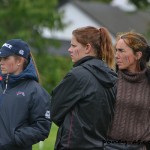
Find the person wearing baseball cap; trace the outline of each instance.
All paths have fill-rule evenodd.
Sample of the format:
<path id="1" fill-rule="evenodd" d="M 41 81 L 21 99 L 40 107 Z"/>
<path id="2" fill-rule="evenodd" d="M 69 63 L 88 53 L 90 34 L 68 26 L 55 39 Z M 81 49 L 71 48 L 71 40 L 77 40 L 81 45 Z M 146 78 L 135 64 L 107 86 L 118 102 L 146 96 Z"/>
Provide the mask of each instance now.
<path id="1" fill-rule="evenodd" d="M 32 145 L 39 142 L 44 140 L 48 137 L 50 130 L 51 125 L 50 116 L 50 104 L 51 98 L 47 91 L 39 84 L 39 80 L 38 71 L 29 46 L 26 42 L 20 39 L 11 39 L 4 43 L 0 49 L 0 150 L 32 150 Z"/>
<path id="2" fill-rule="evenodd" d="M 24 70 L 26 66 L 27 66 L 30 61 L 30 56 L 33 57 L 31 53 L 28 44 L 24 41 L 20 39 L 12 39 L 10 40 L 9 40 L 3 44 L 0 50 L 0 59 L 1 59 L 5 58 L 4 59 L 8 57 L 10 58 L 14 58 L 15 60 L 19 61 L 17 64 L 18 65 L 17 74 L 19 71 L 19 73 L 23 70 Z M 6 67 L 2 67 L 5 65 L 1 65 L 1 72 L 6 74 L 7 73 L 11 74 L 10 70 L 9 70 L 11 66 L 9 65 Z M 33 63 L 34 63 L 34 67 L 36 68 L 36 71 L 34 68 L 33 72 L 34 73 L 36 78 L 34 79 L 38 81 L 39 80 L 38 73 L 38 69 L 37 71 L 36 65 L 34 62 L 34 59 L 32 58 Z M 19 66 L 22 64 L 24 67 Z M 21 62 L 25 62 L 24 63 L 20 63 L 21 60 Z M 14 71 L 13 73 L 15 73 Z"/>
<path id="3" fill-rule="evenodd" d="M 13 39 L 11 40 L 10 40 L 3 44 L 0 50 L 0 57 L 5 57 L 16 54 L 17 55 L 18 55 L 27 59 L 28 59 L 30 53 L 30 49 L 27 43 L 20 39 Z"/>

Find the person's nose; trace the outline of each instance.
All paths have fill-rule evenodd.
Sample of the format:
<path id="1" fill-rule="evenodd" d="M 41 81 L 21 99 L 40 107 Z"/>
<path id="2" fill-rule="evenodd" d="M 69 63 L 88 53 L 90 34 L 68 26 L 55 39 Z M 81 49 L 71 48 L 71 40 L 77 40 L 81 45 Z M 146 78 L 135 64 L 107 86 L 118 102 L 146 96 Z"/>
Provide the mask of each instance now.
<path id="1" fill-rule="evenodd" d="M 71 52 L 71 47 L 69 47 L 68 52 Z"/>
<path id="2" fill-rule="evenodd" d="M 116 60 L 119 56 L 119 55 L 118 51 L 116 51 L 115 56 Z"/>
<path id="3" fill-rule="evenodd" d="M 0 66 L 2 63 L 2 58 L 0 58 Z"/>
<path id="4" fill-rule="evenodd" d="M 4 58 L 0 58 L 0 65 L 3 65 L 4 63 L 5 58 L 4 60 Z"/>

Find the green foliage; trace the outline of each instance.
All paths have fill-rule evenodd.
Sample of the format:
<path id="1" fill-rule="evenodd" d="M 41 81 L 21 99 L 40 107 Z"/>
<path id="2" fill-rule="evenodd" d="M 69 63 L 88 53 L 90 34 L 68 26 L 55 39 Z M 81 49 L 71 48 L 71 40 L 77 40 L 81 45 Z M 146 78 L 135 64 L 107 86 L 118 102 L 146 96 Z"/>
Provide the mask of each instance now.
<path id="1" fill-rule="evenodd" d="M 128 0 L 133 4 L 139 9 L 145 9 L 145 8 L 150 6 L 150 1 L 148 0 Z"/>
<path id="2" fill-rule="evenodd" d="M 45 87 L 48 92 L 52 92 L 51 91 L 63 78 L 67 72 L 71 69 L 72 65 L 70 58 L 66 57 L 59 56 L 55 56 L 45 53 L 44 53 L 40 55 L 36 54 L 35 56 L 37 67 L 39 71 L 42 84 L 41 82 L 41 84 Z"/>
<path id="3" fill-rule="evenodd" d="M 133 4 L 139 9 L 145 9 L 145 8 L 150 6 L 150 1 L 148 0 L 128 0 Z M 87 1 L 85 2 L 91 1 L 95 1 L 99 2 L 108 3 L 112 2 L 112 0 L 81 0 L 83 1 Z"/>
<path id="4" fill-rule="evenodd" d="M 58 29 L 62 29 L 64 26 L 61 20 L 63 14 L 58 12 L 56 8 L 57 6 L 57 0 L 0 0 L 0 29 L 0 45 L 6 41 L 6 40 L 14 38 L 21 38 L 26 41 L 32 45 L 32 47 L 36 47 L 36 50 L 38 50 L 38 52 L 42 52 L 42 49 L 45 49 L 48 45 L 49 40 L 42 38 L 41 35 L 42 30 L 40 30 L 44 27 L 47 27 L 52 30 L 53 29 L 57 30 Z"/>
<path id="5" fill-rule="evenodd" d="M 49 137 L 43 142 L 43 148 L 40 149 L 39 146 L 40 148 L 39 144 L 40 143 L 38 143 L 34 145 L 33 146 L 33 150 L 54 150 L 54 148 L 56 137 L 58 127 L 54 124 L 52 124 L 52 126 Z"/>
<path id="6" fill-rule="evenodd" d="M 57 44 L 56 42 L 49 39 L 46 39 L 41 36 L 41 34 L 43 27 L 47 27 L 51 30 L 56 30 L 61 29 L 65 26 L 64 25 L 61 20 L 62 16 L 63 18 L 63 13 L 60 14 L 56 9 L 57 5 L 57 0 L 0 0 L 0 40 L 0 45 L 1 45 L 5 42 L 10 39 L 16 38 L 20 38 L 28 42 L 36 58 L 36 60 L 37 66 L 41 75 L 42 85 L 50 92 L 53 87 L 62 79 L 64 75 L 70 68 L 69 64 L 69 59 L 67 58 L 58 57 L 50 56 L 50 55 L 47 51 L 48 47 L 52 44 L 58 45 Z"/>
<path id="7" fill-rule="evenodd" d="M 109 3 L 113 0 L 81 0 L 84 1 L 88 1 L 86 2 L 90 1 L 93 1 L 105 3 Z"/>

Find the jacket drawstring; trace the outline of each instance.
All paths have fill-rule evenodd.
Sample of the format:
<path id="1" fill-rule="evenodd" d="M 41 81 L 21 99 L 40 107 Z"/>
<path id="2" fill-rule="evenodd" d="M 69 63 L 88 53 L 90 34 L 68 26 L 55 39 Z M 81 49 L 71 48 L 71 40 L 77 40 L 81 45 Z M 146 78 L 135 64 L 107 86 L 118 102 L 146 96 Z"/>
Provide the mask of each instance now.
<path id="1" fill-rule="evenodd" d="M 3 92 L 4 95 L 7 89 L 8 84 L 8 80 L 9 74 L 7 74 L 6 81 L 5 88 Z"/>

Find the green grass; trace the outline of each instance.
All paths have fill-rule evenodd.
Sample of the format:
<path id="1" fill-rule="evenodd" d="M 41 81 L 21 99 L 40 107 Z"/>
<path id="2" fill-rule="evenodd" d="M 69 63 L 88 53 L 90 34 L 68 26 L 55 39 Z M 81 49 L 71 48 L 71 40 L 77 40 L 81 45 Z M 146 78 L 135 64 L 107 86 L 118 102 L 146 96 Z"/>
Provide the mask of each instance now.
<path id="1" fill-rule="evenodd" d="M 43 142 L 43 149 L 40 149 L 39 144 L 40 143 L 33 145 L 33 150 L 54 150 L 54 146 L 57 132 L 58 127 L 54 124 L 52 124 L 52 125 L 49 137 Z"/>

